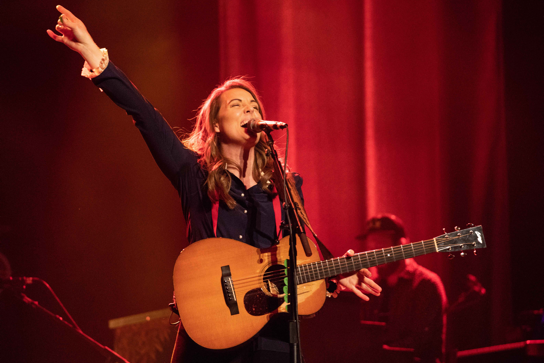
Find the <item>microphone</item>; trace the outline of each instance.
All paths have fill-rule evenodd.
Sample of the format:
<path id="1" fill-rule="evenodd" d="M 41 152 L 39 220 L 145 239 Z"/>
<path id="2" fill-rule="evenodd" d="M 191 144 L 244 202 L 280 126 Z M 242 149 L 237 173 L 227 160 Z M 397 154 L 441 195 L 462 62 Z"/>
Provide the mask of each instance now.
<path id="1" fill-rule="evenodd" d="M 245 128 L 246 128 L 255 133 L 257 133 L 263 131 L 277 130 L 285 128 L 289 126 L 286 123 L 278 121 L 255 120 L 250 120 L 249 122 L 241 126 Z"/>

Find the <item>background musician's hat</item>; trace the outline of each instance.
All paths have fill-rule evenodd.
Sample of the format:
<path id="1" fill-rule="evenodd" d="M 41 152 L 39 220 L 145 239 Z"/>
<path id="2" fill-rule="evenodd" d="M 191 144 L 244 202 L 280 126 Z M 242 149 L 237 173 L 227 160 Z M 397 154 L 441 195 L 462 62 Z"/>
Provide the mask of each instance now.
<path id="1" fill-rule="evenodd" d="M 396 216 L 392 214 L 381 214 L 368 219 L 365 225 L 365 230 L 363 234 L 357 236 L 356 239 L 365 240 L 368 235 L 372 232 L 379 231 L 393 231 L 395 239 L 406 237 L 404 225 L 402 221 Z"/>

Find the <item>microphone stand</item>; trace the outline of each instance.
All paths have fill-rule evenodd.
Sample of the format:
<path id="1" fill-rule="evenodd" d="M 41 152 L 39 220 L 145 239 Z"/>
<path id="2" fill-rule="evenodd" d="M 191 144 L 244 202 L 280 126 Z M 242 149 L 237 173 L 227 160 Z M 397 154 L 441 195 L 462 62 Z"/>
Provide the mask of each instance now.
<path id="1" fill-rule="evenodd" d="M 285 179 L 285 174 L 274 146 L 274 140 L 270 134 L 271 130 L 267 128 L 265 132 L 268 137 L 267 143 L 274 163 L 274 178 L 276 189 L 283 204 L 283 208 L 286 212 L 290 233 L 289 239 L 290 243 L 288 270 L 288 301 L 290 352 L 290 363 L 297 363 L 302 362 L 302 358 L 300 346 L 299 320 L 298 311 L 297 274 L 297 254 L 296 243 L 298 234 L 307 256 L 311 256 L 311 253 L 305 233 L 304 226 L 299 219 L 294 207 L 292 194 L 289 183 L 282 184 Z"/>
<path id="2" fill-rule="evenodd" d="M 81 342 L 89 346 L 103 356 L 106 363 L 131 363 L 108 347 L 101 344 L 83 332 L 78 326 L 47 282 L 39 278 L 33 277 L 26 277 L 14 278 L 10 277 L 7 279 L 2 279 L 0 288 L 7 288 L 3 290 L 0 289 L 0 293 L 6 298 L 5 303 L 14 308 L 20 309 L 21 302 L 24 309 L 23 314 L 31 316 L 39 324 L 47 323 L 59 334 L 71 334 L 75 340 L 72 344 Z M 69 322 L 44 307 L 36 301 L 31 299 L 20 291 L 33 282 L 40 282 L 46 287 L 58 303 L 70 321 Z M 70 354 L 69 347 L 63 346 L 59 341 L 59 347 L 58 354 Z M 5 351 L 8 355 L 17 348 L 9 347 L 5 348 L 12 348 Z M 13 334 L 17 337 L 22 333 L 18 330 Z M 20 326 L 21 318 L 19 317 L 15 320 Z M 0 351 L 0 360 L 4 355 L 4 351 Z M 82 353 L 82 356 L 89 353 Z"/>

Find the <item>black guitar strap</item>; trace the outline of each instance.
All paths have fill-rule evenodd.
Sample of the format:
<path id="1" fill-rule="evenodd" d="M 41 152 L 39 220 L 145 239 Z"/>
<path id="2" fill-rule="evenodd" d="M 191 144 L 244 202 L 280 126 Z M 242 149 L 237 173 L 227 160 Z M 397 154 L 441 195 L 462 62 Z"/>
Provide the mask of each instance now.
<path id="1" fill-rule="evenodd" d="M 286 177 L 291 194 L 293 198 L 294 207 L 296 212 L 300 219 L 309 229 L 318 245 L 318 249 L 319 248 L 324 259 L 332 259 L 333 256 L 326 246 L 320 241 L 317 235 L 311 225 L 306 212 L 300 196 L 296 187 L 296 182 L 293 173 L 287 173 Z"/>

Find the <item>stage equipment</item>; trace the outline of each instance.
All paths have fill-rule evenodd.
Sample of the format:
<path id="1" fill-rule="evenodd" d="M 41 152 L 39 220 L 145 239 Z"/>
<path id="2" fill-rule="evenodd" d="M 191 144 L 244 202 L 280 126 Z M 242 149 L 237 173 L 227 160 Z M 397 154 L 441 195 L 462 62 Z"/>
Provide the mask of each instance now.
<path id="1" fill-rule="evenodd" d="M 526 341 L 506 344 L 461 351 L 457 352 L 457 363 L 529 363 L 544 362 L 544 340 L 528 340 Z"/>
<path id="2" fill-rule="evenodd" d="M 52 363 L 67 362 L 90 363 L 129 363 L 125 359 L 107 347 L 100 344 L 80 330 L 69 316 L 70 323 L 41 306 L 38 302 L 31 299 L 21 292 L 21 288 L 14 286 L 9 286 L 0 292 L 0 362 L 13 363 Z M 43 281 L 37 278 L 25 278 L 34 281 Z M 21 282 L 15 278 L 10 281 Z"/>
<path id="3" fill-rule="evenodd" d="M 286 123 L 278 121 L 255 120 L 251 120 L 241 126 L 250 130 L 255 133 L 263 131 L 267 131 L 283 129 L 289 126 Z"/>
<path id="4" fill-rule="evenodd" d="M 144 363 L 169 362 L 176 340 L 178 325 L 174 326 L 170 324 L 170 318 L 177 321 L 177 315 L 172 315 L 171 309 L 163 309 L 114 319 L 109 321 L 109 328 L 114 331 L 114 350 L 121 355 L 130 361 L 135 362 Z"/>

